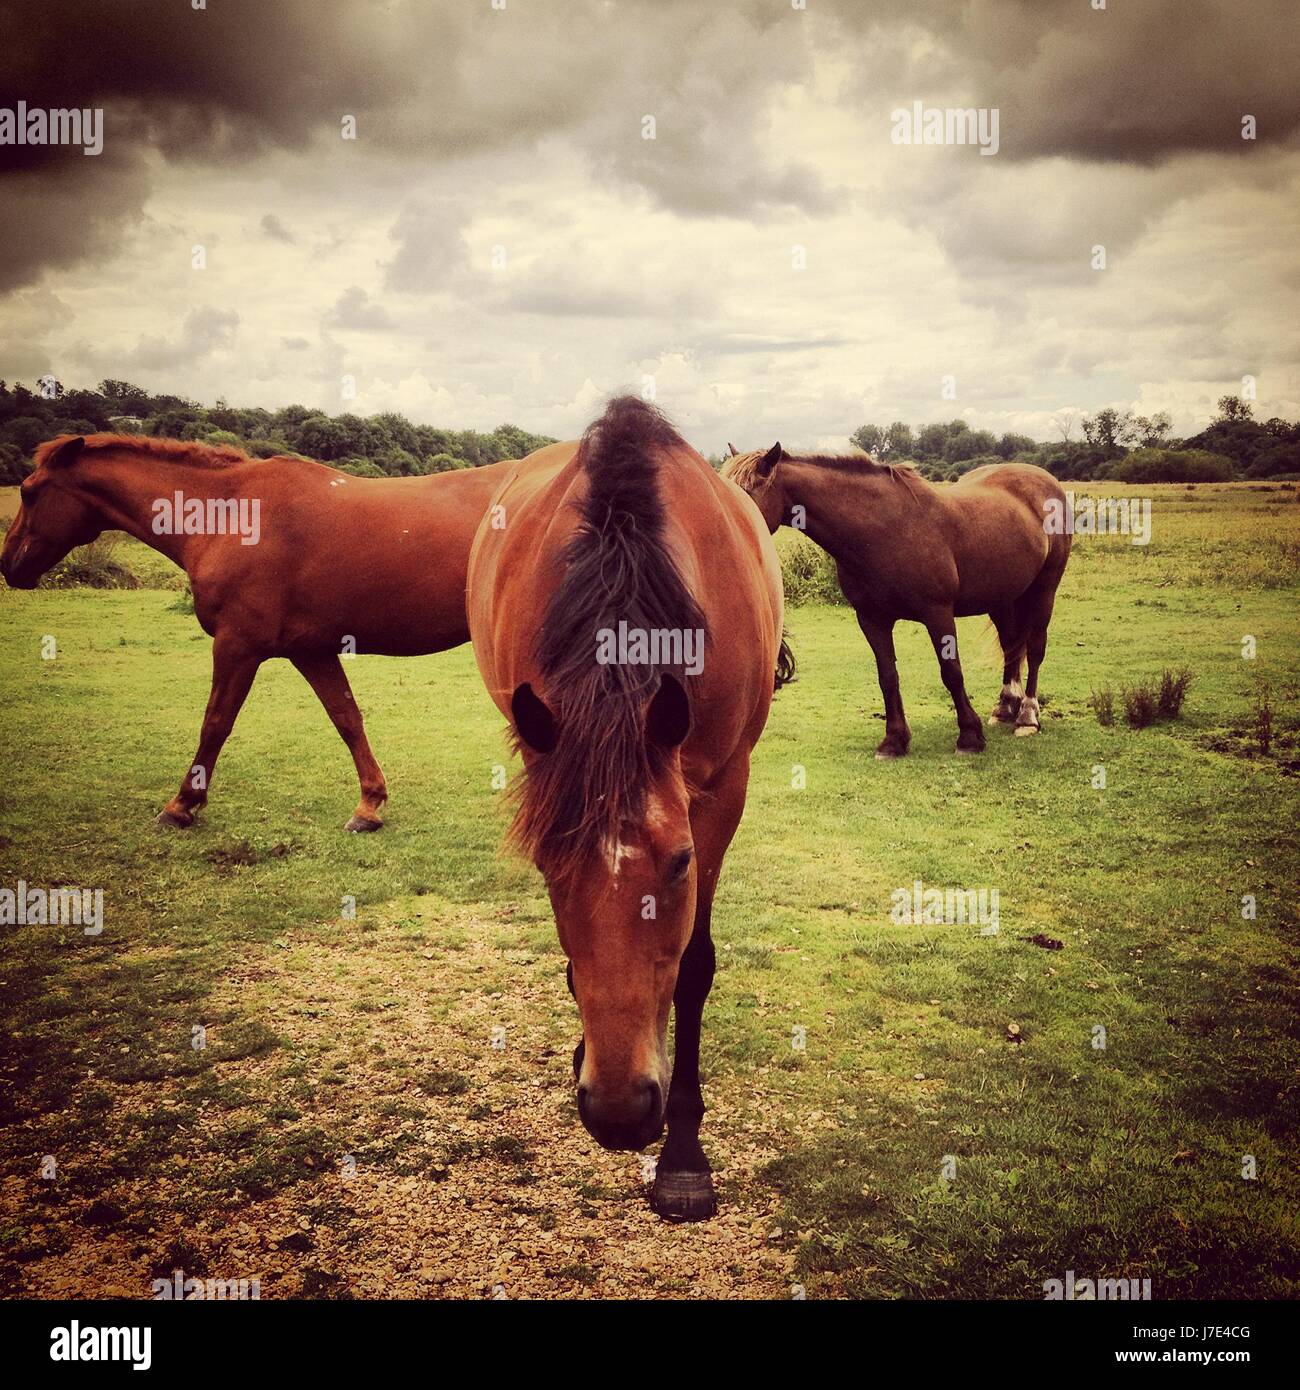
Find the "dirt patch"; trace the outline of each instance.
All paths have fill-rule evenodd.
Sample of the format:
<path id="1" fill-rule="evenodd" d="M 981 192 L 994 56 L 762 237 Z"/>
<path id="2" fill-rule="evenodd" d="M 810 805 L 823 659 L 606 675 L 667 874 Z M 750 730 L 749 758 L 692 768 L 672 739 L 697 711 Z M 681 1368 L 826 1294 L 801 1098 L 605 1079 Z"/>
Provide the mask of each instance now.
<path id="1" fill-rule="evenodd" d="M 659 1220 L 646 1205 L 647 1174 L 641 1156 L 604 1153 L 582 1130 L 575 1115 L 570 1058 L 578 1027 L 558 954 L 526 950 L 506 918 L 491 921 L 427 906 L 398 921 L 324 923 L 247 953 L 222 979 L 212 1013 L 239 1021 L 212 1027 L 206 1045 L 220 1049 L 224 1030 L 254 1022 L 278 1043 L 215 1065 L 208 1096 L 196 1105 L 177 1079 L 114 1088 L 103 1119 L 106 1149 L 146 1104 L 156 1114 L 186 1103 L 198 1111 L 177 1152 L 147 1179 L 131 1176 L 129 1161 L 107 1165 L 117 1176 L 89 1201 L 32 1180 L 8 1179 L 0 1195 L 5 1210 L 45 1203 L 7 1287 L 27 1297 L 149 1297 L 156 1278 L 258 1279 L 262 1298 L 680 1297 L 789 1298 L 794 1260 L 792 1234 L 777 1229 L 774 1193 L 755 1176 L 781 1149 L 753 1074 L 708 1080 L 707 1144 L 716 1165 L 721 1213 L 706 1224 L 674 1227 Z"/>

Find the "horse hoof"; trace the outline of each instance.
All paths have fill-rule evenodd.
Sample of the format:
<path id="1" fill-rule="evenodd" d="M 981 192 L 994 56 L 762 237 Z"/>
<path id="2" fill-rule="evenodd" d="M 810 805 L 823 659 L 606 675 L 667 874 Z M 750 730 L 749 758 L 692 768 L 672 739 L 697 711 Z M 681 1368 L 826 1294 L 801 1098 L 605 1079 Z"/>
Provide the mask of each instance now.
<path id="1" fill-rule="evenodd" d="M 191 828 L 194 822 L 193 816 L 184 819 L 165 809 L 158 814 L 155 820 L 155 825 L 162 828 L 186 829 Z"/>
<path id="2" fill-rule="evenodd" d="M 968 747 L 958 746 L 955 751 L 960 755 L 978 755 L 984 751 L 984 745 Z"/>
<path id="3" fill-rule="evenodd" d="M 684 1222 L 705 1220 L 717 1215 L 717 1204 L 710 1173 L 690 1172 L 669 1172 L 659 1171 L 656 1176 L 650 1200 L 652 1208 L 662 1219 L 674 1222 Z"/>
<path id="4" fill-rule="evenodd" d="M 900 758 L 906 756 L 906 750 L 901 750 L 889 748 L 882 746 L 877 749 L 874 757 L 878 760 L 890 760 Z"/>
<path id="5" fill-rule="evenodd" d="M 358 815 L 353 815 L 344 828 L 347 833 L 371 833 L 380 830 L 383 825 L 383 821 L 378 819 L 365 817 Z"/>
<path id="6" fill-rule="evenodd" d="M 1023 726 L 1017 726 L 1014 730 L 1015 736 L 1020 737 L 1034 735 L 1039 732 L 1039 727 L 1035 725 L 1025 725 Z"/>

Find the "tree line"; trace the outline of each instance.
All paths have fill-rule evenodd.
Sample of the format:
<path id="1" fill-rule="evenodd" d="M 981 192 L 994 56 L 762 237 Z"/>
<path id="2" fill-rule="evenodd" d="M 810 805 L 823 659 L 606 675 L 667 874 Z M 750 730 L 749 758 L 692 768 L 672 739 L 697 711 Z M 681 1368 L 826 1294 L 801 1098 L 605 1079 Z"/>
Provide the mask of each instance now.
<path id="1" fill-rule="evenodd" d="M 505 423 L 490 433 L 450 430 L 414 424 L 396 412 L 363 417 L 346 413 L 335 416 L 297 404 L 273 410 L 229 406 L 223 399 L 210 407 L 173 395 L 155 395 L 126 381 L 105 380 L 94 390 L 67 389 L 51 378 L 44 378 L 35 390 L 0 380 L 0 484 L 17 484 L 31 467 L 31 455 L 37 444 L 58 435 L 117 432 L 233 445 L 258 458 L 290 454 L 318 460 L 360 477 L 411 476 L 478 466 L 507 458 L 517 458 L 553 440 Z"/>
<path id="2" fill-rule="evenodd" d="M 0 484 L 15 484 L 27 473 L 35 445 L 58 434 L 112 431 L 231 444 L 258 458 L 289 454 L 316 459 L 358 476 L 412 476 L 475 466 L 521 456 L 554 440 L 505 423 L 489 433 L 413 424 L 399 413 L 330 415 L 295 403 L 276 410 L 231 406 L 221 399 L 209 407 L 178 396 L 152 393 L 130 382 L 104 379 L 95 390 L 70 389 L 48 376 L 34 389 L 0 380 Z M 1213 423 L 1194 436 L 1174 440 L 1167 412 L 1146 416 L 1106 408 L 1090 416 L 1071 410 L 1056 417 L 1057 440 L 1042 443 L 1024 434 L 973 429 L 962 419 L 914 428 L 903 422 L 861 426 L 850 436 L 858 447 L 887 462 L 913 462 L 927 479 L 949 482 L 984 464 L 1017 461 L 1035 463 L 1063 480 L 1111 479 L 1130 482 L 1188 482 L 1259 478 L 1300 479 L 1300 426 L 1275 417 L 1257 422 L 1252 403 L 1237 396 L 1223 396 Z"/>
<path id="3" fill-rule="evenodd" d="M 1088 417 L 1077 411 L 1065 411 L 1056 419 L 1057 441 L 1039 442 L 1025 435 L 972 429 L 964 419 L 927 425 L 914 432 L 905 422 L 862 426 L 850 436 L 858 447 L 886 462 L 913 462 L 926 478 L 951 482 L 977 466 L 1010 461 L 1027 462 L 1042 467 L 1061 480 L 1111 479 L 1124 482 L 1188 482 L 1300 477 L 1300 426 L 1275 417 L 1259 423 L 1250 402 L 1232 394 L 1219 399 L 1217 416 L 1205 430 L 1184 439 L 1173 439 L 1171 418 L 1166 411 L 1147 416 L 1105 408 Z"/>

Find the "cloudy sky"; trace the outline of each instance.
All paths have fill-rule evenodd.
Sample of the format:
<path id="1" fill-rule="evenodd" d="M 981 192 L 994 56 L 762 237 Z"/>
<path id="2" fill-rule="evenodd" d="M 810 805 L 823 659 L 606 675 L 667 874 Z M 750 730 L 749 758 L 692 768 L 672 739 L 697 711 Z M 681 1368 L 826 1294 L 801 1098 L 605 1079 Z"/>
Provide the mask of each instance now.
<path id="1" fill-rule="evenodd" d="M 613 391 L 647 386 L 697 446 L 836 446 L 860 423 L 952 419 L 1051 438 L 1060 411 L 1109 405 L 1171 411 L 1179 433 L 1201 427 L 1221 395 L 1256 377 L 1259 415 L 1300 418 L 1300 5 L 1291 0 L 1100 0 L 246 0 L 80 0 L 42 8 L 0 0 L 0 106 L 103 108 L 104 153 L 0 146 L 0 377 L 91 384 L 108 375 L 209 402 L 402 413 L 440 426 L 490 428 L 504 421 L 569 438 Z M 998 109 L 999 150 L 893 143 L 891 111 L 923 106 Z"/>

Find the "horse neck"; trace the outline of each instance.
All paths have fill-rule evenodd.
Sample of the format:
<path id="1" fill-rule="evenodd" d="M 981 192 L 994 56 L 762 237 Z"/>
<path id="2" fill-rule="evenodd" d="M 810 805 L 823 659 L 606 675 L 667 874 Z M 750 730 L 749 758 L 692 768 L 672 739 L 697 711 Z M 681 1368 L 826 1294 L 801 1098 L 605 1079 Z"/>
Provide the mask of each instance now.
<path id="1" fill-rule="evenodd" d="M 887 527 L 902 503 L 910 498 L 907 487 L 886 473 L 850 472 L 794 459 L 784 461 L 779 465 L 786 507 L 802 506 L 804 510 L 804 530 L 811 540 L 836 557 L 841 549 L 851 545 L 866 518 Z"/>
<path id="2" fill-rule="evenodd" d="M 97 507 L 105 529 L 121 530 L 166 556 L 182 568 L 187 568 L 186 556 L 204 536 L 184 533 L 180 527 L 161 534 L 154 532 L 155 504 L 159 499 L 172 500 L 179 491 L 185 498 L 227 496 L 232 490 L 232 480 L 223 476 L 221 471 L 189 465 L 125 447 L 105 451 L 103 458 L 85 457 L 76 464 L 83 499 Z"/>

